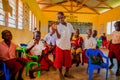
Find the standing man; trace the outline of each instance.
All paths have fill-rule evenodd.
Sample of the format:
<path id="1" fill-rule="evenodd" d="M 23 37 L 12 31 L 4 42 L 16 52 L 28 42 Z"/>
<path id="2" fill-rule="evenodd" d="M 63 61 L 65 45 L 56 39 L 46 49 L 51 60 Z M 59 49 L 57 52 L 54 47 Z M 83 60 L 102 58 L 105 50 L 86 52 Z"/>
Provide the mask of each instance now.
<path id="1" fill-rule="evenodd" d="M 74 33 L 74 30 L 72 25 L 71 24 L 64 21 L 65 19 L 64 13 L 62 12 L 58 12 L 57 16 L 59 24 L 56 26 L 58 27 L 54 26 L 52 27 L 55 29 L 57 37 L 56 44 L 56 55 L 54 63 L 54 65 L 58 70 L 59 68 L 59 74 L 60 80 L 64 80 L 64 77 L 68 77 L 71 78 L 72 77 L 69 73 L 69 68 L 71 67 L 72 63 L 72 59 L 70 51 L 71 45 L 70 41 L 71 39 L 72 33 Z M 62 70 L 62 66 L 66 67 L 66 70 L 64 75 L 63 77 Z"/>

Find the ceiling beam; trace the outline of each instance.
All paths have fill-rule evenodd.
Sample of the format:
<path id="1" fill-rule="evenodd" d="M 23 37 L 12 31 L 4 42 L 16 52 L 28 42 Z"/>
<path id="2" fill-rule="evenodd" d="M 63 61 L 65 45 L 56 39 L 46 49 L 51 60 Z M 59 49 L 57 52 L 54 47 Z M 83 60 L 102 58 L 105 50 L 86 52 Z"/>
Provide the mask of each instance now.
<path id="1" fill-rule="evenodd" d="M 70 9 L 71 7 L 71 12 L 73 12 L 73 6 L 72 8 L 73 4 L 73 1 L 70 1 L 70 7 L 71 5 Z"/>
<path id="2" fill-rule="evenodd" d="M 90 7 L 93 8 L 100 8 L 107 9 L 111 9 L 108 7 Z"/>
<path id="3" fill-rule="evenodd" d="M 64 6 L 60 6 L 62 7 L 69 12 L 71 11 Z"/>
<path id="4" fill-rule="evenodd" d="M 37 2 L 38 4 L 47 5 L 53 5 L 53 3 L 49 3 L 41 2 Z"/>
<path id="5" fill-rule="evenodd" d="M 102 3 L 101 2 L 94 7 L 95 8 L 101 5 Z"/>
<path id="6" fill-rule="evenodd" d="M 73 11 L 76 12 L 82 8 L 83 6 L 88 0 L 83 0 L 82 3 L 81 2 L 76 10 Z M 78 2 L 77 1 L 77 3 L 78 3 Z"/>
<path id="7" fill-rule="evenodd" d="M 95 9 L 90 7 L 86 5 L 83 6 L 85 6 L 96 13 L 97 14 L 101 14 L 95 10 Z"/>
<path id="8" fill-rule="evenodd" d="M 83 5 L 88 1 L 90 0 L 83 0 L 81 4 L 79 1 L 77 2 L 78 6 L 82 6 Z"/>
<path id="9" fill-rule="evenodd" d="M 40 6 L 40 4 L 43 5 L 55 5 L 51 3 L 38 3 Z M 71 5 L 67 5 L 61 4 L 56 4 L 60 6 L 71 7 Z M 77 7 L 79 6 L 72 5 L 72 7 Z"/>
<path id="10" fill-rule="evenodd" d="M 96 14 L 96 13 L 84 12 L 73 12 L 71 13 L 80 14 Z M 41 10 L 44 12 L 58 12 L 60 11 L 54 10 Z M 65 11 L 61 11 L 65 13 L 69 13 L 71 12 Z"/>
<path id="11" fill-rule="evenodd" d="M 73 11 L 74 12 L 76 12 L 82 8 L 84 6 L 80 7 Z"/>
<path id="12" fill-rule="evenodd" d="M 114 9 L 107 3 L 106 2 L 102 3 L 104 4 L 110 8 L 110 9 Z"/>
<path id="13" fill-rule="evenodd" d="M 98 1 L 102 4 L 106 5 L 107 6 L 111 9 L 113 9 L 107 2 L 107 0 L 96 0 Z"/>
<path id="14" fill-rule="evenodd" d="M 46 5 L 48 6 L 44 7 L 44 9 L 47 8 L 55 6 L 63 3 L 67 1 L 61 1 L 63 2 L 53 3 L 55 4 L 51 3 L 37 3 L 40 4 Z"/>

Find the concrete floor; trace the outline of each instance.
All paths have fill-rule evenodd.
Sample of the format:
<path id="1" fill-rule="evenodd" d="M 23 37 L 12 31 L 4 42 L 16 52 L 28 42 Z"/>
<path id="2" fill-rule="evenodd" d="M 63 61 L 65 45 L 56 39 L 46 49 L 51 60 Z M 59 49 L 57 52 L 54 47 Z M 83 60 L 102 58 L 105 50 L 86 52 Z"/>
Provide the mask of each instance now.
<path id="1" fill-rule="evenodd" d="M 88 80 L 88 74 L 86 72 L 87 64 L 84 64 L 84 66 L 80 65 L 78 66 L 80 67 L 75 67 L 77 66 L 73 65 L 70 70 L 71 75 L 75 76 L 74 77 L 74 78 L 69 79 L 71 78 L 65 78 L 65 80 Z M 57 70 L 53 70 L 51 67 L 49 72 L 48 70 L 46 73 L 46 71 L 42 71 L 41 74 L 40 78 L 39 76 L 38 78 L 36 74 L 38 73 L 33 74 L 37 77 L 34 79 L 30 79 L 29 76 L 26 76 L 24 71 L 23 76 L 24 80 L 61 80 L 59 78 L 58 71 Z M 108 80 L 120 80 L 120 76 L 117 76 L 116 78 L 115 73 L 117 68 L 116 67 L 116 61 L 114 58 L 115 67 L 114 65 L 113 69 L 109 70 L 108 75 Z M 99 73 L 98 75 L 96 71 L 94 71 L 93 76 L 93 80 L 105 80 L 106 75 L 105 77 L 106 72 L 105 69 L 101 69 L 100 75 Z M 100 49 L 105 53 L 103 54 L 108 55 L 108 50 L 104 49 Z M 65 70 L 63 67 L 63 74 Z M 52 58 L 51 55 L 50 58 Z"/>

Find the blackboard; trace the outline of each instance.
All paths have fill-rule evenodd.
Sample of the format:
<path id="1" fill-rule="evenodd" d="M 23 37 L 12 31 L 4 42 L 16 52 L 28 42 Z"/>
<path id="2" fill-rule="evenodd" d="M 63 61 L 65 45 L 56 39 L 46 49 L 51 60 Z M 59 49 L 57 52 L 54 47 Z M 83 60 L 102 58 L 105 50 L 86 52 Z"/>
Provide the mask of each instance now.
<path id="1" fill-rule="evenodd" d="M 79 29 L 81 35 L 82 34 L 86 34 L 86 32 L 88 29 L 92 29 L 92 23 L 88 22 L 69 22 L 73 25 L 74 29 Z"/>
<path id="2" fill-rule="evenodd" d="M 86 32 L 88 29 L 92 29 L 92 23 L 89 22 L 68 22 L 72 24 L 74 29 L 79 29 L 80 32 L 80 34 L 86 34 Z M 48 21 L 48 28 L 50 27 L 50 22 L 52 22 L 52 21 Z M 53 21 L 56 22 L 58 24 L 58 22 L 57 21 Z M 48 29 L 48 30 L 50 30 Z M 48 32 L 49 32 L 49 31 Z"/>

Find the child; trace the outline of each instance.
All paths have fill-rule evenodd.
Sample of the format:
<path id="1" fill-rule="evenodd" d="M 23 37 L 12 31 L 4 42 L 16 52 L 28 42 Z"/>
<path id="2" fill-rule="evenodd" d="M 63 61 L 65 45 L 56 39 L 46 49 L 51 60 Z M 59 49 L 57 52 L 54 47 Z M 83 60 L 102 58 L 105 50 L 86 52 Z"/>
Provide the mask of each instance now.
<path id="1" fill-rule="evenodd" d="M 92 37 L 96 40 L 97 40 L 96 35 L 97 37 L 97 30 L 93 30 L 93 32 Z"/>
<path id="2" fill-rule="evenodd" d="M 71 41 L 71 46 L 72 44 L 71 48 L 71 52 L 73 57 L 73 61 L 72 59 L 73 63 L 75 62 L 76 63 L 76 67 L 78 67 L 80 62 L 82 61 L 82 56 L 81 58 L 80 53 L 82 53 L 82 49 L 83 39 L 80 35 L 79 37 L 79 29 L 76 29 Z M 81 60 L 80 61 L 80 59 L 81 59 Z"/>
<path id="3" fill-rule="evenodd" d="M 70 66 L 71 68 L 72 63 L 72 59 L 70 50 L 71 46 L 70 40 L 72 35 L 73 32 L 74 34 L 74 31 L 73 26 L 69 23 L 65 21 L 65 16 L 63 12 L 58 12 L 57 17 L 59 23 L 56 28 L 55 26 L 54 28 L 57 36 L 56 45 L 56 54 L 55 58 L 54 65 L 59 71 L 59 74 L 60 80 L 65 80 L 64 77 L 68 77 L 70 78 L 74 76 L 70 75 L 69 70 Z M 63 75 L 62 70 L 63 66 L 66 67 L 66 68 L 64 76 Z"/>
<path id="4" fill-rule="evenodd" d="M 105 33 L 103 33 L 102 37 L 101 35 L 102 43 L 102 47 L 104 48 L 105 47 L 107 42 L 107 38 Z"/>
<path id="5" fill-rule="evenodd" d="M 89 62 L 88 61 L 86 55 L 85 56 L 86 49 L 93 48 L 91 49 L 96 49 L 97 42 L 96 41 L 92 36 L 92 30 L 90 29 L 88 30 L 87 31 L 87 35 L 84 39 L 84 49 L 82 55 L 82 60 L 83 58 L 82 62 L 83 60 L 82 64 Z"/>
<path id="6" fill-rule="evenodd" d="M 46 42 L 46 46 L 50 48 L 48 49 L 52 49 L 50 50 L 53 55 L 53 59 L 55 59 L 55 53 L 56 41 L 57 37 L 54 29 L 52 28 L 55 26 L 57 26 L 55 22 L 51 22 L 49 30 L 49 33 L 45 35 L 44 40 Z"/>
<path id="7" fill-rule="evenodd" d="M 101 44 L 100 40 L 97 39 L 97 32 L 98 34 L 97 30 L 93 30 L 93 32 L 92 36 L 95 40 L 97 43 L 96 48 L 98 48 L 102 45 Z"/>
<path id="8" fill-rule="evenodd" d="M 110 69 L 112 69 L 113 65 L 114 67 L 113 60 L 114 56 L 117 60 L 117 67 L 116 76 L 120 76 L 120 21 L 118 21 L 114 24 L 115 30 L 111 35 L 112 45 L 111 43 L 110 48 L 109 55 L 108 55 L 110 59 L 111 64 L 109 68 Z"/>
<path id="9" fill-rule="evenodd" d="M 42 40 L 41 39 L 41 35 L 40 31 L 36 31 L 36 35 L 34 35 L 34 39 L 28 44 L 27 48 L 27 52 L 30 53 L 32 54 L 30 55 L 37 55 L 39 58 L 38 62 L 42 65 L 41 66 L 36 68 L 32 70 L 31 69 L 29 73 L 30 75 L 29 74 L 30 78 L 36 78 L 33 76 L 33 72 L 40 70 L 49 70 L 49 67 L 53 65 L 53 63 L 50 59 L 49 61 L 48 54 L 48 47 L 44 46 L 44 44 Z"/>

